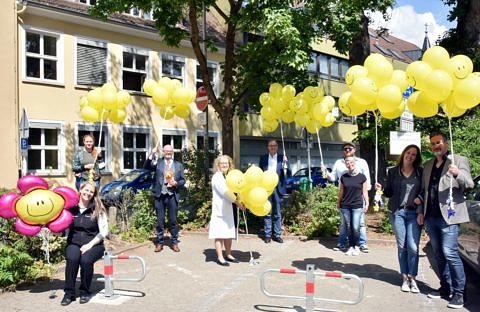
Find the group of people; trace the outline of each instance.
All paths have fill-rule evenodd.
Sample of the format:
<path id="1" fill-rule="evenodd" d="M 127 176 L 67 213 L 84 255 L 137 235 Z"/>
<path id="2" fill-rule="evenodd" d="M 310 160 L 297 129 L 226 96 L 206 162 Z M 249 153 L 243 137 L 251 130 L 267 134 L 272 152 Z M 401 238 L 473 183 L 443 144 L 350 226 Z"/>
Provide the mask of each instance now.
<path id="1" fill-rule="evenodd" d="M 384 196 L 388 197 L 388 215 L 396 238 L 400 271 L 402 278 L 401 290 L 405 292 L 420 293 L 416 278 L 418 271 L 420 238 L 423 224 L 428 232 L 440 279 L 440 289 L 427 295 L 431 298 L 443 298 L 449 300 L 448 308 L 463 308 L 466 280 L 463 265 L 458 252 L 458 239 L 459 224 L 470 221 L 463 194 L 465 189 L 473 187 L 468 159 L 459 155 L 449 155 L 447 137 L 441 132 L 430 133 L 431 149 L 435 157 L 422 165 L 420 149 L 417 145 L 408 145 L 400 155 L 397 165 L 389 170 L 385 183 L 375 182 L 375 188 L 383 191 Z M 80 200 L 77 208 L 71 210 L 75 218 L 69 229 L 66 248 L 65 295 L 60 304 L 67 305 L 75 300 L 75 281 L 79 268 L 81 268 L 80 303 L 86 303 L 90 298 L 90 286 L 93 275 L 93 264 L 103 256 L 105 250 L 103 242 L 109 231 L 105 209 L 98 195 L 99 169 L 97 163 L 99 150 L 95 149 L 93 136 L 87 135 L 83 138 L 84 148 L 75 155 L 73 169 L 76 174 Z M 338 181 L 339 189 L 337 205 L 340 215 L 340 221 L 338 242 L 334 250 L 342 250 L 348 255 L 358 255 L 362 252 L 369 252 L 366 235 L 365 216 L 369 206 L 370 174 L 367 162 L 355 155 L 356 145 L 348 142 L 342 145 L 343 157 L 336 161 L 331 172 L 325 172 L 329 181 Z M 146 160 L 145 167 L 155 171 L 155 182 L 153 190 L 157 218 L 155 252 L 161 252 L 164 247 L 165 217 L 167 213 L 170 233 L 170 248 L 175 252 L 180 252 L 178 234 L 177 214 L 180 191 L 186 182 L 183 164 L 173 159 L 174 151 L 172 145 L 163 146 L 163 158 L 156 161 L 158 151 L 155 147 Z M 230 192 L 226 183 L 226 175 L 234 168 L 232 158 L 227 155 L 219 155 L 213 163 L 214 173 L 212 177 L 212 209 L 209 227 L 209 237 L 214 243 L 218 265 L 227 266 L 238 261 L 232 254 L 232 240 L 238 236 L 238 211 L 246 209 L 235 193 Z M 280 181 L 269 198 L 273 208 L 264 218 L 264 241 L 283 243 L 281 209 L 285 186 L 285 179 L 292 174 L 287 157 L 279 153 L 277 140 L 269 140 L 267 145 L 268 153 L 260 157 L 259 166 L 262 170 L 276 170 Z"/>

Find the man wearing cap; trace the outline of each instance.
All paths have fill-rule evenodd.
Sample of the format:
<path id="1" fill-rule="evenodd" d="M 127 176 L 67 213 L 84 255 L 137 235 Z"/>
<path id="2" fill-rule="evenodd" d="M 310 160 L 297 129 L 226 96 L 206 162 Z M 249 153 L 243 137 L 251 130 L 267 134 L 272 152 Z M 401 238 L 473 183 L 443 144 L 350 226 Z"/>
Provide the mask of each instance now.
<path id="1" fill-rule="evenodd" d="M 336 161 L 331 172 L 327 172 L 327 179 L 333 182 L 340 181 L 341 176 L 348 171 L 344 159 L 347 157 L 355 157 L 356 169 L 366 177 L 367 189 L 370 190 L 371 186 L 370 173 L 368 163 L 363 159 L 355 156 L 356 147 L 354 143 L 350 142 L 347 142 L 342 145 L 343 157 Z M 367 238 L 365 222 L 365 213 L 362 212 L 360 220 L 360 237 L 359 241 L 360 245 L 360 250 L 365 253 L 370 252 L 367 243 Z M 345 220 L 343 218 L 340 214 L 341 219 L 338 242 L 334 250 L 343 250 L 347 249 L 347 232 Z"/>

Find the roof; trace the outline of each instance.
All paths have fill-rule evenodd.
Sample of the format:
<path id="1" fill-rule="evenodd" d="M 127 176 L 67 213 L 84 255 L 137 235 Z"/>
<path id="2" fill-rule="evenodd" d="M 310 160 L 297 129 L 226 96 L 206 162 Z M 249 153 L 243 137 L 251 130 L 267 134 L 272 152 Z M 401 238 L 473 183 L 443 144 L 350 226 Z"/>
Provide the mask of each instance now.
<path id="1" fill-rule="evenodd" d="M 421 58 L 422 53 L 422 49 L 414 44 L 404 40 L 400 39 L 389 34 L 387 29 L 382 29 L 376 30 L 369 28 L 370 41 L 370 45 L 371 53 L 379 53 L 387 57 L 393 58 L 403 62 L 410 63 L 417 60 Z"/>

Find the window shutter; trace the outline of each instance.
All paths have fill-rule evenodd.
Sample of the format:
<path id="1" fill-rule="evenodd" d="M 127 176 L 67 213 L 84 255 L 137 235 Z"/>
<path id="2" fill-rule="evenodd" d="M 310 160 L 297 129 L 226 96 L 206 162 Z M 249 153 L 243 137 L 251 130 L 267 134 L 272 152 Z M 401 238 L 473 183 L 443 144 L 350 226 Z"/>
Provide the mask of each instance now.
<path id="1" fill-rule="evenodd" d="M 79 43 L 77 45 L 77 85 L 101 85 L 106 83 L 106 71 L 107 53 L 107 49 L 103 47 L 92 46 Z"/>

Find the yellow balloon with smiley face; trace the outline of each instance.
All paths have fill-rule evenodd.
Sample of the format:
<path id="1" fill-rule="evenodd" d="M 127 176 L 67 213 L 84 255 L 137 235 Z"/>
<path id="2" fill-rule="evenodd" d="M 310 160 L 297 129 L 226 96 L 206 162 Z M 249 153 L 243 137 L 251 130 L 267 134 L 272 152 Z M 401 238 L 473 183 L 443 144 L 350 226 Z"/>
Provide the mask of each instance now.
<path id="1" fill-rule="evenodd" d="M 64 207 L 65 201 L 63 197 L 50 190 L 39 189 L 30 192 L 19 199 L 15 206 L 16 211 L 18 215 L 25 223 L 33 225 L 44 225 L 53 220 L 59 216 Z"/>

